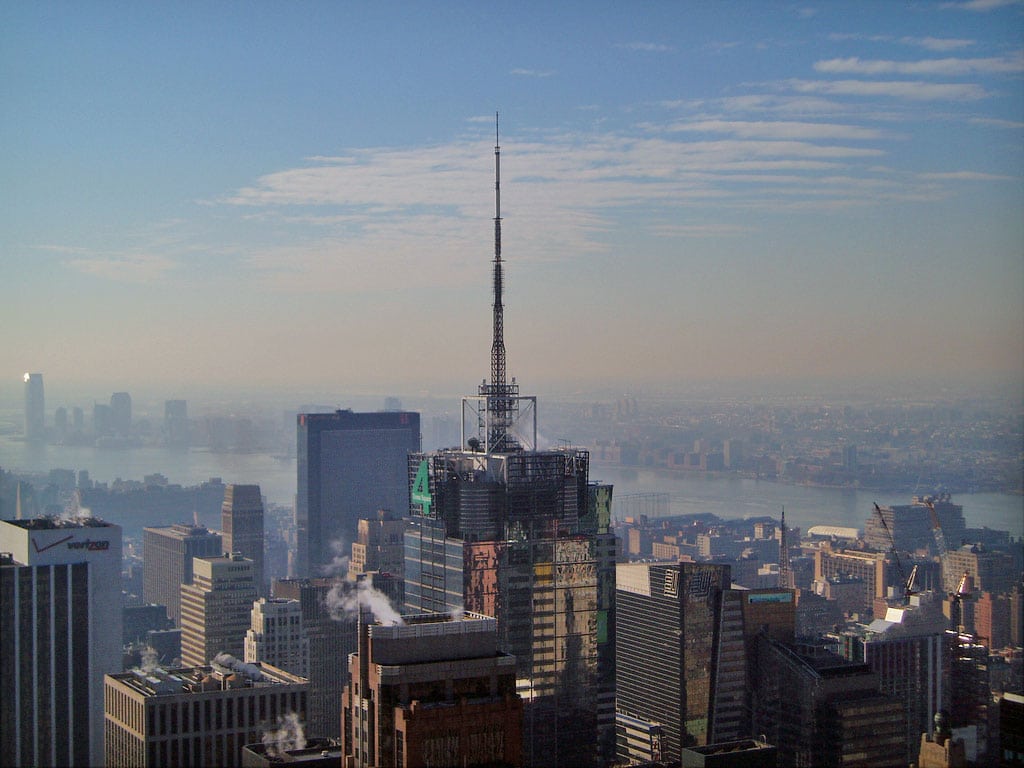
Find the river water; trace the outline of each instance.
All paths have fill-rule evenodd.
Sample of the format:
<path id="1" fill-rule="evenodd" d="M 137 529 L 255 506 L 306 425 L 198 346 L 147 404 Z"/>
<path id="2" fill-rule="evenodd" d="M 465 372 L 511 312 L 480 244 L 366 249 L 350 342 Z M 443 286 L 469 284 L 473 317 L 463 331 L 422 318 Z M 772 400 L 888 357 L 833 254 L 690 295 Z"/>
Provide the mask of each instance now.
<path id="1" fill-rule="evenodd" d="M 784 506 L 788 524 L 806 529 L 813 525 L 836 525 L 863 529 L 865 521 L 872 512 L 872 504 L 909 504 L 911 495 L 846 489 L 802 486 L 736 477 L 718 477 L 604 466 L 591 466 L 590 479 L 613 484 L 616 515 L 659 511 L 666 514 L 712 513 L 722 518 L 779 517 Z M 146 474 L 161 473 L 172 483 L 191 486 L 217 476 L 227 484 L 259 484 L 269 502 L 292 506 L 296 487 L 296 459 L 280 458 L 261 453 L 243 454 L 209 452 L 201 449 L 178 450 L 150 447 L 117 450 L 83 446 L 31 445 L 0 436 L 0 469 L 36 473 L 54 469 L 88 470 L 94 481 L 141 480 Z M 1009 531 L 1015 537 L 1024 536 L 1024 497 L 1010 494 L 982 493 L 956 496 L 952 501 L 962 505 L 968 527 L 985 527 Z M 645 494 L 666 494 L 668 503 L 650 507 L 651 498 Z M 921 494 L 935 490 L 922 487 Z"/>

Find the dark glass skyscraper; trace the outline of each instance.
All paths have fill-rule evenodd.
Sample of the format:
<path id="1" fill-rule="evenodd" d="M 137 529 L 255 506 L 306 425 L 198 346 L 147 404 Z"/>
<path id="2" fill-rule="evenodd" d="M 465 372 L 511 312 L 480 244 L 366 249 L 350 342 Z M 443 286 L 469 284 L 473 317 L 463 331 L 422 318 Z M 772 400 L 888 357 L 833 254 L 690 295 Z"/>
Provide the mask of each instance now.
<path id="1" fill-rule="evenodd" d="M 408 454 L 420 450 L 420 417 L 416 412 L 355 413 L 348 409 L 325 414 L 300 414 L 298 418 L 296 523 L 297 541 L 296 576 L 311 577 L 323 575 L 336 556 L 348 554 L 355 539 L 360 518 L 373 516 L 380 508 L 402 513 L 409 508 Z"/>
<path id="2" fill-rule="evenodd" d="M 680 748 L 732 740 L 745 736 L 744 725 L 746 667 L 741 604 L 736 593 L 730 593 L 730 570 L 728 565 L 684 563 L 660 565 L 634 564 L 618 566 L 616 581 L 616 690 L 620 737 L 619 757 L 631 758 L 628 736 L 642 724 L 661 727 L 661 754 L 645 757 L 669 762 L 680 759 Z"/>

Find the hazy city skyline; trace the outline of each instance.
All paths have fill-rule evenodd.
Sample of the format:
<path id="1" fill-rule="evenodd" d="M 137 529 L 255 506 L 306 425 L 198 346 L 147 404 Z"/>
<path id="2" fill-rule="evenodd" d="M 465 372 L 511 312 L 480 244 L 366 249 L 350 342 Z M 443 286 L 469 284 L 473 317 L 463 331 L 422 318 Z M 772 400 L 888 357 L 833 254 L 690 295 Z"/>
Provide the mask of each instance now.
<path id="1" fill-rule="evenodd" d="M 1020 2 L 975 1 L 915 4 L 656 3 L 637 9 L 607 2 L 580 8 L 465 4 L 358 6 L 157 6 L 13 4 L 0 11 L 0 47 L 7 107 L 0 131 L 5 147 L 0 213 L 0 265 L 9 291 L 0 313 L 6 389 L 16 394 L 24 371 L 43 372 L 50 387 L 102 382 L 108 391 L 150 389 L 173 397 L 193 386 L 388 392 L 467 391 L 488 372 L 494 110 L 502 111 L 502 198 L 509 371 L 527 387 L 662 383 L 681 379 L 970 374 L 1021 379 L 1024 269 L 1024 100 Z"/>

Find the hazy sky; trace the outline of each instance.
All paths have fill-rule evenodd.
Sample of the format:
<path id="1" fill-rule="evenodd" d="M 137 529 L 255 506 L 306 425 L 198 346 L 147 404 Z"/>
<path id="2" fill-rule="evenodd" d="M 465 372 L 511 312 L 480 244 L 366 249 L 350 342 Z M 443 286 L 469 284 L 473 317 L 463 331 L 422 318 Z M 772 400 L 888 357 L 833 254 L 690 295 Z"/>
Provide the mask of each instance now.
<path id="1" fill-rule="evenodd" d="M 1018 2 L 616 2 L 603 3 L 15 2 L 0 3 L 0 353 L 5 381 L 19 388 L 23 371 L 43 371 L 49 388 L 61 382 L 102 382 L 101 392 L 152 386 L 173 396 L 186 383 L 331 391 L 471 391 L 489 371 L 494 112 L 500 109 L 508 367 L 527 391 L 545 381 L 567 386 L 726 377 L 839 376 L 971 371 L 1020 376 L 1024 361 L 1024 5 Z"/>

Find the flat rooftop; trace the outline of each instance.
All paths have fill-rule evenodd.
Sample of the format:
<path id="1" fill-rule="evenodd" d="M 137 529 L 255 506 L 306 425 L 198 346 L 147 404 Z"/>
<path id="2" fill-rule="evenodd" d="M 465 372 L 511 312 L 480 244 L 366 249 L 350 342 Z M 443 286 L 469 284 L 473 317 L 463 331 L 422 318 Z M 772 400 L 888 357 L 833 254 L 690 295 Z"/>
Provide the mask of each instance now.
<path id="1" fill-rule="evenodd" d="M 230 668 L 219 665 L 168 669 L 157 667 L 150 669 L 136 669 L 106 676 L 147 697 L 196 693 L 209 691 L 264 687 L 285 684 L 308 683 L 306 679 L 279 669 L 271 665 L 261 663 L 249 664 L 239 663 L 238 668 Z"/>
<path id="2" fill-rule="evenodd" d="M 402 624 L 383 624 L 377 623 L 369 626 L 370 637 L 376 639 L 392 639 L 455 635 L 479 632 L 497 632 L 497 622 L 495 618 L 471 612 L 454 615 L 450 613 L 429 613 L 402 616 Z"/>
<path id="3" fill-rule="evenodd" d="M 73 528 L 102 528 L 113 527 L 113 525 L 99 518 L 88 516 L 77 516 L 75 517 L 43 517 L 28 519 L 3 520 L 5 523 L 28 530 L 55 530 Z"/>

